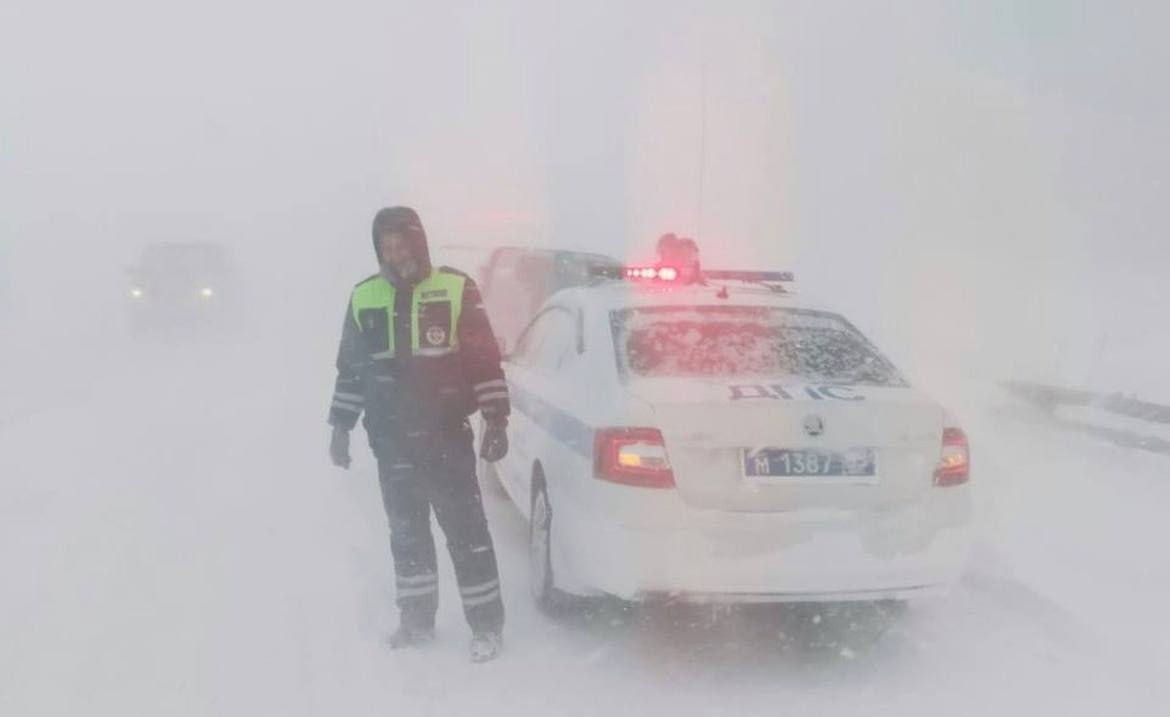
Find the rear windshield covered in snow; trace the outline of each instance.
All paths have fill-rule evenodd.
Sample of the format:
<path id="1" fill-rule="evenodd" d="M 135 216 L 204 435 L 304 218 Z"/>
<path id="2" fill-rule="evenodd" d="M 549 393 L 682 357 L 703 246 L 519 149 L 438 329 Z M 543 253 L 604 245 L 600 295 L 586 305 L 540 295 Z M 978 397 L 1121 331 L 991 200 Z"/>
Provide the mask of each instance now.
<path id="1" fill-rule="evenodd" d="M 625 376 L 654 377 L 690 376 L 703 377 L 792 377 L 818 382 L 880 386 L 905 386 L 904 379 L 867 339 L 842 317 L 827 312 L 769 307 L 698 307 L 644 307 L 612 311 L 611 320 L 619 365 Z"/>

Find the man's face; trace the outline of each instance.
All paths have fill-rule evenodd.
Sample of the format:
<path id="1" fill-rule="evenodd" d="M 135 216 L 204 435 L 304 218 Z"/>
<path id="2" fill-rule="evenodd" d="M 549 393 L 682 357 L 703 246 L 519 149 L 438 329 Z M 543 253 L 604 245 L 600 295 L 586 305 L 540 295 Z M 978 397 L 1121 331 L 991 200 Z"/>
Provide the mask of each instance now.
<path id="1" fill-rule="evenodd" d="M 421 263 L 415 255 L 410 239 L 399 233 L 395 232 L 382 235 L 379 240 L 379 254 L 382 262 L 401 278 L 407 281 L 416 281 L 421 279 Z"/>

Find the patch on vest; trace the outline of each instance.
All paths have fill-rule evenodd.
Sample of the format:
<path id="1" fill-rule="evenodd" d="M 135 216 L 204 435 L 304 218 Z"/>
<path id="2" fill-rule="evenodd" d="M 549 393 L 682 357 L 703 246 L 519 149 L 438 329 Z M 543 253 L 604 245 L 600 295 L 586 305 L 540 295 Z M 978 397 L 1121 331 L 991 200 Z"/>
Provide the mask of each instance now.
<path id="1" fill-rule="evenodd" d="M 447 331 L 443 328 L 439 326 L 431 326 L 426 330 L 425 335 L 427 343 L 431 346 L 441 346 L 445 344 L 447 337 Z"/>
<path id="2" fill-rule="evenodd" d="M 445 289 L 439 289 L 437 290 L 429 290 L 421 292 L 421 299 L 425 300 L 437 298 L 446 298 L 449 292 Z"/>

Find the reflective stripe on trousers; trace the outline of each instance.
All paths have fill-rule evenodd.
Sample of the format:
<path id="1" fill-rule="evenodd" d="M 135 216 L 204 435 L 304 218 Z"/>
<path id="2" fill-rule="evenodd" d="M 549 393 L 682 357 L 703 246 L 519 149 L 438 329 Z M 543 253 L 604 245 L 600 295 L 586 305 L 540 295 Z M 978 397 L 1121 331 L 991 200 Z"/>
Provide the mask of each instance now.
<path id="1" fill-rule="evenodd" d="M 455 571 L 466 618 L 474 630 L 499 630 L 504 617 L 496 558 L 475 474 L 475 457 L 470 429 L 464 425 L 449 431 L 437 432 L 417 432 L 412 436 L 395 436 L 395 455 L 378 456 L 380 484 L 390 527 L 397 586 L 397 602 L 404 622 L 426 625 L 432 624 L 438 603 L 437 562 L 430 517 L 432 510 L 444 534 Z"/>

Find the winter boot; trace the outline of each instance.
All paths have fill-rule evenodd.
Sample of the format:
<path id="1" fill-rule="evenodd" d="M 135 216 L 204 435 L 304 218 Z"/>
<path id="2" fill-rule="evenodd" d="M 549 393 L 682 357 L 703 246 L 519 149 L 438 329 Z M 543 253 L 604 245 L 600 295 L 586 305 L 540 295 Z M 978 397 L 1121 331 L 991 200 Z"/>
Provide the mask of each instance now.
<path id="1" fill-rule="evenodd" d="M 434 639 L 435 631 L 433 626 L 422 626 L 400 623 L 399 627 L 388 637 L 387 641 L 390 649 L 399 649 L 419 646 L 429 642 Z"/>
<path id="2" fill-rule="evenodd" d="M 470 652 L 471 660 L 476 663 L 482 663 L 495 659 L 499 654 L 502 648 L 502 634 L 497 631 L 477 632 L 473 637 L 470 646 Z"/>

